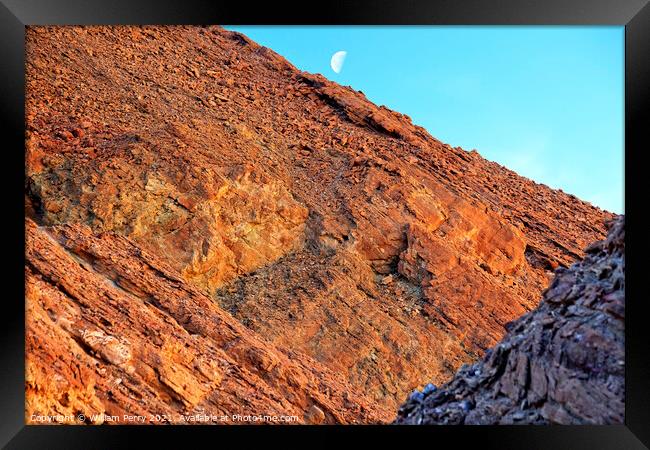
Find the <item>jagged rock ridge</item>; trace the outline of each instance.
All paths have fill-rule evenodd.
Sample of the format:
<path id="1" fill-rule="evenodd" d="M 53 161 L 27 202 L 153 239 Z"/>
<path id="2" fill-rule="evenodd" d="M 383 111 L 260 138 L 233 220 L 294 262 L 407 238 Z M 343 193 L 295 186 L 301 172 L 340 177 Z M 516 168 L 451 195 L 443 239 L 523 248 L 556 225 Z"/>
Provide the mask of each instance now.
<path id="1" fill-rule="evenodd" d="M 504 335 L 503 325 L 534 308 L 553 268 L 572 264 L 588 243 L 605 237 L 604 221 L 614 216 L 566 194 L 532 182 L 478 155 L 439 142 L 406 116 L 375 105 L 358 92 L 296 69 L 282 57 L 238 34 L 215 27 L 31 27 L 27 29 L 26 118 L 26 214 L 43 227 L 87 225 L 94 237 L 107 232 L 160 259 L 179 275 L 179 282 L 198 290 L 276 349 L 307 355 L 344 379 L 351 391 L 365 393 L 384 411 L 394 411 L 407 393 L 427 380 L 446 381 L 462 363 L 473 362 Z M 97 322 L 96 328 L 109 335 L 110 327 Z M 55 320 L 48 327 L 62 327 Z"/>
<path id="2" fill-rule="evenodd" d="M 585 259 L 567 269 L 559 268 L 538 309 L 507 325 L 509 332 L 499 344 L 489 351 L 480 363 L 463 367 L 450 382 L 438 389 L 431 385 L 423 392 L 415 391 L 400 408 L 396 423 L 401 424 L 622 424 L 624 420 L 625 380 L 624 376 L 625 346 L 624 324 L 625 318 L 625 246 L 624 218 L 613 223 L 607 239 L 587 247 Z"/>

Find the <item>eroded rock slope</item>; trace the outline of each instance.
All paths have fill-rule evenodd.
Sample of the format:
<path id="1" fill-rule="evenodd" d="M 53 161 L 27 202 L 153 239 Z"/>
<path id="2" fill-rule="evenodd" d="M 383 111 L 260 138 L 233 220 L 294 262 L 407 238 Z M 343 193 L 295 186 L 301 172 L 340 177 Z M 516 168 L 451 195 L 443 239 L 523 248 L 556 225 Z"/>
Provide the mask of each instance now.
<path id="1" fill-rule="evenodd" d="M 188 417 L 203 414 L 211 416 L 255 415 L 296 416 L 299 423 L 370 423 L 386 420 L 386 411 L 350 390 L 345 379 L 305 356 L 291 351 L 282 351 L 257 336 L 224 311 L 211 299 L 183 280 L 179 273 L 155 256 L 141 249 L 128 239 L 111 232 L 94 235 L 88 227 L 76 224 L 44 228 L 27 219 L 26 314 L 26 420 L 31 424 L 33 415 L 84 415 L 89 422 L 101 423 L 105 416 L 118 416 L 121 424 L 125 414 L 142 416 L 152 423 L 189 423 Z"/>
<path id="2" fill-rule="evenodd" d="M 286 59 L 238 34 L 215 27 L 31 27 L 27 30 L 26 121 L 26 214 L 41 226 L 82 225 L 94 236 L 107 232 L 120 236 L 169 265 L 188 289 L 196 289 L 275 348 L 304 354 L 342 377 L 352 391 L 366 393 L 379 407 L 395 410 L 408 392 L 429 380 L 444 382 L 462 365 L 476 360 L 504 335 L 504 325 L 535 307 L 554 267 L 567 266 L 583 255 L 581 248 L 605 236 L 604 221 L 614 216 L 569 195 L 532 182 L 477 154 L 439 142 L 406 116 L 372 104 L 362 93 L 296 69 Z"/>

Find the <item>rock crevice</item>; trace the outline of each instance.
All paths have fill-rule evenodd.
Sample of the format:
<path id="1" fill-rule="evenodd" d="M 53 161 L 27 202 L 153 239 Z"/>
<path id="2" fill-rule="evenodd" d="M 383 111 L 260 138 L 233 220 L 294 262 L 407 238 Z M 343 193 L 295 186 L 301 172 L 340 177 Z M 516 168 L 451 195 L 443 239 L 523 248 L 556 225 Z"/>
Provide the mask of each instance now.
<path id="1" fill-rule="evenodd" d="M 624 369 L 625 342 L 624 337 L 625 302 L 625 242 L 624 221 L 623 217 L 612 223 L 608 238 L 587 248 L 585 258 L 568 268 L 559 268 L 539 307 L 521 318 L 507 325 L 508 333 L 479 363 L 464 366 L 451 381 L 439 389 L 424 393 L 417 391 L 400 407 L 396 423 L 401 424 L 610 424 L 623 423 L 625 390 Z"/>

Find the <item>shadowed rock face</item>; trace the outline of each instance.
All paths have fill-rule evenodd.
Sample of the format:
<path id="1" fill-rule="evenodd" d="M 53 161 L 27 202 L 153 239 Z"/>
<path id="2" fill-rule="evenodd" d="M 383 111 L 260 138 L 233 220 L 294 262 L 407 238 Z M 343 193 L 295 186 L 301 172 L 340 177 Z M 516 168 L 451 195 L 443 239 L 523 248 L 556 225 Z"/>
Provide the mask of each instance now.
<path id="1" fill-rule="evenodd" d="M 542 302 L 536 310 L 507 325 L 508 333 L 500 343 L 488 351 L 481 362 L 461 369 L 452 380 L 437 390 L 430 386 L 422 392 L 415 391 L 400 408 L 396 423 L 401 424 L 615 424 L 624 422 L 624 387 L 625 251 L 624 218 L 612 223 L 608 238 L 587 248 L 585 258 L 567 269 L 558 269 L 554 280 L 544 294 Z"/>
<path id="2" fill-rule="evenodd" d="M 280 56 L 240 35 L 215 27 L 36 27 L 27 29 L 26 116 L 26 214 L 41 227 L 84 227 L 92 237 L 111 235 L 155 257 L 176 273 L 178 288 L 198 290 L 220 310 L 278 351 L 299 354 L 341 376 L 351 392 L 364 392 L 388 420 L 408 392 L 429 380 L 439 383 L 448 380 L 463 363 L 473 362 L 504 335 L 504 325 L 535 307 L 554 267 L 566 267 L 583 255 L 582 247 L 605 236 L 604 222 L 614 216 L 566 194 L 532 182 L 472 152 L 441 143 L 402 114 L 372 104 L 361 93 L 297 69 Z M 171 401 L 166 387 L 144 383 L 130 390 L 136 396 L 146 388 L 163 405 Z M 28 339 L 37 339 L 40 333 L 62 333 L 60 323 L 46 318 Z M 90 341 L 121 343 L 91 315 L 95 327 L 116 340 L 89 333 Z M 194 400 L 209 394 L 213 386 L 195 387 Z M 149 345 L 150 334 L 134 336 L 138 345 Z"/>

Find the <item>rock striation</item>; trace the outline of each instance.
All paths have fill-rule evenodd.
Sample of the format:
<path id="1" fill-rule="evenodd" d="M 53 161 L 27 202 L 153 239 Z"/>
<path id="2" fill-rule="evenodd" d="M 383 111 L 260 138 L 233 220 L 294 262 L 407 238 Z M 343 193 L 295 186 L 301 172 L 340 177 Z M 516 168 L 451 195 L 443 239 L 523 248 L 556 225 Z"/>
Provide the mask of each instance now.
<path id="1" fill-rule="evenodd" d="M 416 390 L 400 408 L 396 424 L 622 424 L 624 420 L 625 375 L 624 371 L 625 351 L 624 327 L 625 315 L 625 243 L 624 221 L 622 217 L 612 223 L 608 238 L 587 247 L 585 258 L 567 269 L 559 268 L 539 307 L 521 318 L 507 325 L 508 334 L 476 364 L 463 366 L 453 379 L 438 390 L 431 384 L 422 392 Z"/>
<path id="2" fill-rule="evenodd" d="M 357 405 L 376 405 L 376 415 L 356 416 L 359 421 L 391 420 L 403 397 L 426 381 L 446 382 L 462 364 L 474 362 L 503 337 L 505 324 L 534 309 L 555 268 L 569 266 L 583 255 L 582 247 L 605 236 L 605 222 L 615 216 L 563 192 L 538 184 L 478 155 L 436 140 L 404 115 L 373 104 L 360 92 L 295 68 L 282 57 L 242 35 L 216 27 L 28 27 L 26 34 L 26 215 L 35 225 L 35 237 L 84 231 L 84 241 L 133 246 L 135 265 L 141 251 L 165 266 L 179 292 L 166 294 L 176 306 L 192 291 L 197 316 L 221 318 L 208 328 L 218 331 L 226 316 L 240 333 L 260 339 L 257 348 L 305 359 L 305 369 L 336 374 L 344 391 L 361 393 L 371 400 L 350 400 Z M 27 301 L 40 318 L 28 332 L 27 341 L 69 335 L 70 343 L 99 355 L 86 369 L 98 371 L 113 359 L 143 360 L 154 372 L 129 388 L 130 396 L 150 395 L 141 408 L 155 410 L 175 405 L 223 407 L 212 393 L 217 382 L 201 379 L 193 366 L 194 332 L 180 333 L 170 348 L 189 348 L 181 360 L 158 358 L 187 373 L 187 387 L 159 381 L 148 349 L 156 338 L 144 330 L 150 315 L 175 324 L 175 313 L 161 305 L 157 284 L 135 290 L 144 294 L 123 297 L 122 309 L 135 313 L 146 303 L 150 311 L 128 321 L 137 332 L 128 345 L 102 325 L 99 300 L 90 303 L 79 293 L 69 303 L 88 321 L 83 329 L 70 328 L 48 315 L 42 303 L 61 294 L 61 285 L 75 286 L 75 272 L 61 272 L 43 289 L 28 290 Z M 109 387 L 101 387 L 95 399 L 88 384 L 67 369 L 61 374 L 94 409 L 107 404 Z M 321 400 L 289 400 L 292 394 L 276 386 L 273 409 L 285 401 L 304 412 Z M 326 421 L 352 420 L 343 403 L 320 405 Z M 65 347 L 48 349 L 39 344 L 27 352 L 45 351 L 64 365 L 75 364 Z M 119 285 L 121 265 L 101 275 Z M 125 396 L 110 401 L 127 411 L 133 402 Z M 28 386 L 28 400 L 39 384 L 53 381 L 44 376 Z M 27 252 L 27 271 L 35 270 L 34 253 Z M 185 388 L 190 403 L 172 398 Z M 92 289 L 106 286 L 92 276 Z M 63 244 L 43 239 L 60 252 Z M 58 388 L 48 383 L 53 400 Z M 100 350 L 105 341 L 115 350 Z M 244 401 L 234 393 L 232 402 Z"/>
<path id="3" fill-rule="evenodd" d="M 278 349 L 243 326 L 163 261 L 112 231 L 94 235 L 89 227 L 76 224 L 43 228 L 26 219 L 26 419 L 30 424 L 33 415 L 84 415 L 89 423 L 102 423 L 106 416 L 123 418 L 125 414 L 145 417 L 145 423 L 189 423 L 189 417 L 205 414 L 232 419 L 233 415 L 296 416 L 296 423 L 362 423 L 386 420 L 387 412 L 350 390 L 345 379 L 304 355 Z M 224 423 L 216 419 L 207 422 Z"/>

